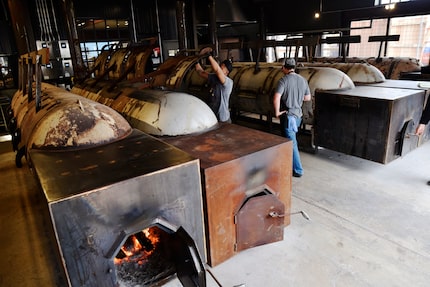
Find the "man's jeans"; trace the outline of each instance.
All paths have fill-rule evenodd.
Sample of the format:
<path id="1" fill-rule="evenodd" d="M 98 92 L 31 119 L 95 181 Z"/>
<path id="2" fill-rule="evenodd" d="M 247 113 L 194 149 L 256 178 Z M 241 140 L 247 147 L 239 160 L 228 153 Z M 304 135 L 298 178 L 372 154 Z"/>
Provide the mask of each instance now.
<path id="1" fill-rule="evenodd" d="M 301 122 L 301 118 L 298 118 L 294 116 L 289 116 L 283 115 L 281 118 L 281 128 L 284 136 L 292 140 L 293 144 L 293 172 L 300 175 L 303 175 L 303 170 L 300 157 L 297 140 L 296 136 L 297 128 L 300 127 Z M 289 120 L 292 121 L 290 120 L 295 120 L 296 126 L 294 126 L 290 124 L 288 124 Z"/>

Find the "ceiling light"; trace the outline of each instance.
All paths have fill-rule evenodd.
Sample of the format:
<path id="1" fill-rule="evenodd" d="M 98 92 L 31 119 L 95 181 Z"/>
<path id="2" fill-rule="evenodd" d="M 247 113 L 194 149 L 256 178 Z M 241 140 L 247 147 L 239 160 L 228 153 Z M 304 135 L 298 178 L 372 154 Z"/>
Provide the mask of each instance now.
<path id="1" fill-rule="evenodd" d="M 395 9 L 396 4 L 395 3 L 392 3 L 385 5 L 385 7 L 386 10 L 391 10 Z"/>

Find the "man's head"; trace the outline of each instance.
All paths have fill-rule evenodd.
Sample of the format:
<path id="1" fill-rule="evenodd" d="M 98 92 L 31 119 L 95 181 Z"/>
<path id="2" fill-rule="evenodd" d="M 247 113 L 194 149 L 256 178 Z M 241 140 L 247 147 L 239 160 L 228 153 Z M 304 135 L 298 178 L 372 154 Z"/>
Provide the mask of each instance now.
<path id="1" fill-rule="evenodd" d="M 233 68 L 232 63 L 230 60 L 227 59 L 225 60 L 220 64 L 224 66 L 225 66 L 228 71 L 229 74 L 231 72 Z"/>
<path id="2" fill-rule="evenodd" d="M 289 70 L 292 69 L 294 69 L 296 65 L 296 63 L 294 59 L 292 58 L 287 58 L 284 63 L 284 67 Z"/>

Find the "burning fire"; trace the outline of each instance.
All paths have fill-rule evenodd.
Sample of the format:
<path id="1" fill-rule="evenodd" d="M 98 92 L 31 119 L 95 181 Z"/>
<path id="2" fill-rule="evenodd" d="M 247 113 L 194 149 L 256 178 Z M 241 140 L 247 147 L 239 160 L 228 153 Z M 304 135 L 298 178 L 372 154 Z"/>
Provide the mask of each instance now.
<path id="1" fill-rule="evenodd" d="M 134 262 L 140 265 L 145 264 L 148 258 L 154 251 L 160 239 L 156 232 L 154 232 L 153 227 L 151 227 L 144 230 L 129 237 L 121 248 L 118 254 L 114 259 L 114 263 L 117 265 L 122 264 L 126 262 Z"/>

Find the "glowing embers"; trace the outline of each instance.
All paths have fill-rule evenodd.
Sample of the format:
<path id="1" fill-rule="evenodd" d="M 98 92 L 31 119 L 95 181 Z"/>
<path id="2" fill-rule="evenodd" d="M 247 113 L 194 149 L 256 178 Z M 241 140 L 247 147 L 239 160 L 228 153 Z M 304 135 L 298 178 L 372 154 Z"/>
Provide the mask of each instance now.
<path id="1" fill-rule="evenodd" d="M 151 286 L 151 284 L 165 280 L 169 280 L 168 278 L 176 273 L 171 251 L 169 247 L 171 239 L 171 234 L 156 226 L 153 226 L 130 236 L 129 236 L 114 259 L 114 261 L 117 271 L 117 275 L 119 286 L 123 287 L 140 286 Z"/>

